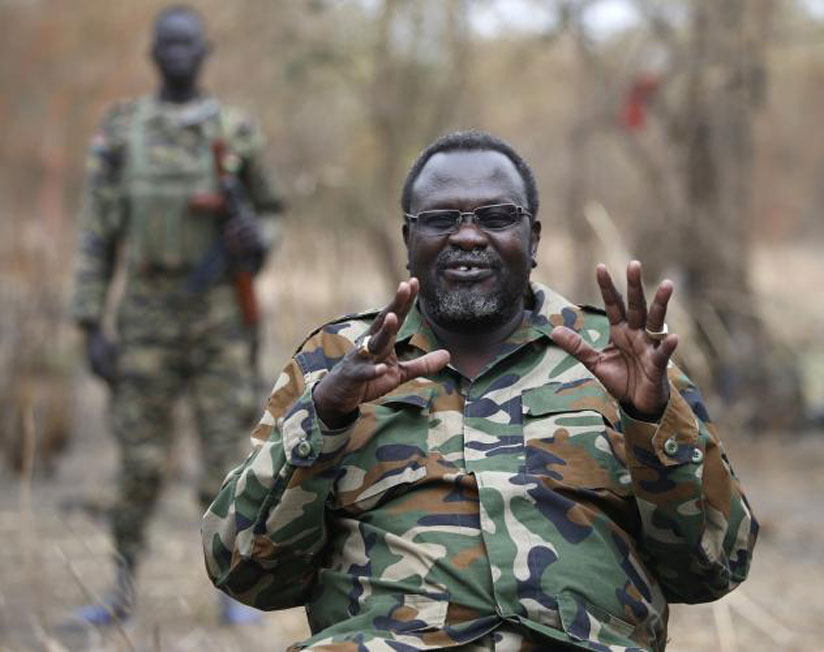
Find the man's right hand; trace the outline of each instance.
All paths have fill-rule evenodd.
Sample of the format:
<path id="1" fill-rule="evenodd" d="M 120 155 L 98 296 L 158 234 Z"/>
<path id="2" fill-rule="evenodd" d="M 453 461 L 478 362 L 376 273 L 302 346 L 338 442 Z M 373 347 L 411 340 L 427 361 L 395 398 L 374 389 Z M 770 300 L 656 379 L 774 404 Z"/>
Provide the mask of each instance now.
<path id="1" fill-rule="evenodd" d="M 114 343 L 108 340 L 99 326 L 91 326 L 86 329 L 86 348 L 87 358 L 92 372 L 111 386 L 115 385 L 118 350 Z"/>
<path id="2" fill-rule="evenodd" d="M 336 428 L 348 425 L 360 404 L 379 398 L 411 379 L 437 372 L 448 364 L 451 355 L 444 349 L 435 350 L 411 361 L 399 361 L 394 347 L 398 330 L 414 303 L 418 290 L 418 280 L 410 277 L 409 281 L 401 282 L 394 298 L 381 312 L 368 330 L 368 354 L 358 345 L 348 352 L 326 377 L 322 379 L 314 389 L 313 398 L 318 417 L 327 427 Z"/>

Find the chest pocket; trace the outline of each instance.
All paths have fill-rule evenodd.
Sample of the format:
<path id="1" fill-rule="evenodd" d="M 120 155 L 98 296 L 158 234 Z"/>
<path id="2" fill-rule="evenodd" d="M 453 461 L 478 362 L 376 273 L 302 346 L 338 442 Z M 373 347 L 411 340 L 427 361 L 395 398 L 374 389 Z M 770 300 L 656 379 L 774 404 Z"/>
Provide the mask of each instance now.
<path id="1" fill-rule="evenodd" d="M 630 477 L 625 464 L 623 437 L 611 427 L 619 418 L 617 407 L 594 378 L 585 378 L 565 383 L 552 383 L 527 391 L 522 395 L 523 429 L 527 473 L 551 478 L 562 485 L 586 489 L 608 489 L 621 496 L 630 494 Z"/>
<path id="2" fill-rule="evenodd" d="M 427 436 L 431 403 L 434 391 L 431 384 L 408 383 L 372 403 L 361 405 L 361 416 L 354 427 L 347 452 L 341 462 L 341 474 L 336 482 L 333 497 L 334 506 L 348 511 L 363 512 L 406 492 L 415 485 L 424 481 L 427 475 Z"/>

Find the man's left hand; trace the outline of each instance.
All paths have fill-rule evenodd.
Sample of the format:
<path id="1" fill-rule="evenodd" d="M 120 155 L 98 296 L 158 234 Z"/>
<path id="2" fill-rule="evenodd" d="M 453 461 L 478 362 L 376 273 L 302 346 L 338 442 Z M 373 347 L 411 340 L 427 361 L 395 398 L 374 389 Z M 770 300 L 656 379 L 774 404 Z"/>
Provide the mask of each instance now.
<path id="1" fill-rule="evenodd" d="M 556 327 L 551 334 L 553 341 L 571 355 L 577 358 L 630 413 L 634 417 L 654 421 L 660 418 L 669 399 L 669 386 L 667 368 L 670 358 L 678 343 L 678 335 L 670 334 L 660 337 L 650 336 L 664 330 L 667 305 L 673 291 L 673 284 L 667 279 L 658 286 L 652 302 L 648 309 L 641 281 L 641 262 L 633 260 L 627 266 L 627 305 L 618 292 L 606 267 L 602 264 L 597 266 L 596 275 L 610 325 L 610 342 L 602 351 L 595 350 L 574 331 L 566 327 Z"/>
<path id="2" fill-rule="evenodd" d="M 252 214 L 242 214 L 228 220 L 224 228 L 224 238 L 228 251 L 235 256 L 249 256 L 261 254 L 264 250 L 263 236 L 257 220 Z"/>

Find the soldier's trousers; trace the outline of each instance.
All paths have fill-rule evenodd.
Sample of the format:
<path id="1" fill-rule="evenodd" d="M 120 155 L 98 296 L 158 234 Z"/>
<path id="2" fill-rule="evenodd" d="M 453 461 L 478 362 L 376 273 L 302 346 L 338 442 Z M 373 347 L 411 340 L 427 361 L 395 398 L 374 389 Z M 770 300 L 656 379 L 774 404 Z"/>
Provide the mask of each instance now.
<path id="1" fill-rule="evenodd" d="M 200 475 L 197 490 L 204 511 L 211 503 L 228 471 L 242 461 L 242 442 L 246 441 L 256 416 L 253 370 L 249 356 L 249 339 L 243 328 L 231 286 L 221 285 L 197 296 L 190 295 L 179 278 L 137 279 L 131 283 L 121 306 L 118 323 L 121 345 L 117 380 L 111 408 L 112 427 L 120 449 L 119 487 L 112 518 L 113 534 L 118 552 L 131 567 L 135 564 L 143 547 L 148 520 L 159 496 L 169 462 L 175 431 L 181 427 L 173 423 L 174 408 L 178 398 L 186 394 L 190 400 L 200 447 Z"/>

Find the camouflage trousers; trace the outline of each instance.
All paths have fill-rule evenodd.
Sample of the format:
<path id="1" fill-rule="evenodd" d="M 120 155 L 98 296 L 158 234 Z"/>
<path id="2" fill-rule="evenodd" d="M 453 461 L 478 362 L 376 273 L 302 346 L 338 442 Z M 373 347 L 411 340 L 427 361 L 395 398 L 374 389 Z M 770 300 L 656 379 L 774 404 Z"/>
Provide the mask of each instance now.
<path id="1" fill-rule="evenodd" d="M 129 566 L 134 566 L 144 546 L 145 530 L 165 479 L 175 432 L 182 425 L 173 423 L 174 408 L 179 398 L 185 395 L 189 398 L 200 447 L 200 474 L 197 491 L 202 508 L 206 509 L 217 493 L 227 472 L 242 461 L 241 442 L 245 440 L 261 406 L 255 405 L 253 368 L 250 362 L 250 340 L 243 328 L 231 286 L 221 285 L 195 297 L 183 289 L 181 279 L 138 279 L 132 283 L 121 305 L 118 322 L 121 346 L 118 364 L 118 377 L 111 404 L 112 427 L 120 452 L 119 486 L 112 518 L 113 534 L 117 551 Z"/>

